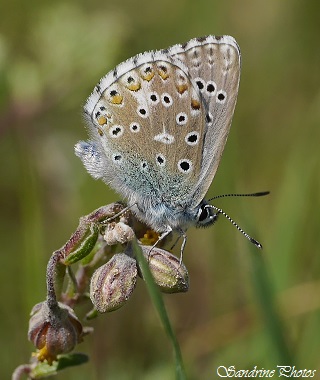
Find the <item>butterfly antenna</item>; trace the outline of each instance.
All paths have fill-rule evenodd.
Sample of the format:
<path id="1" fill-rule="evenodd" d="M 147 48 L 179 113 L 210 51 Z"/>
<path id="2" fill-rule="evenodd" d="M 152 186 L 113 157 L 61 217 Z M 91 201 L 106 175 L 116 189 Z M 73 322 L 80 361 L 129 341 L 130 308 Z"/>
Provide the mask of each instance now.
<path id="1" fill-rule="evenodd" d="M 245 232 L 232 218 L 221 209 L 216 207 L 212 205 L 208 205 L 204 207 L 216 209 L 215 210 L 217 211 L 216 215 L 219 216 L 217 215 L 221 214 L 227 218 L 244 236 L 257 247 L 260 249 L 262 249 L 263 248 L 261 244 L 262 243 L 260 243 Z"/>
<path id="2" fill-rule="evenodd" d="M 207 201 L 211 201 L 219 198 L 228 197 L 258 197 L 267 195 L 271 192 L 269 191 L 262 191 L 264 192 L 260 192 L 245 194 L 224 194 L 215 196 L 212 198 Z"/>

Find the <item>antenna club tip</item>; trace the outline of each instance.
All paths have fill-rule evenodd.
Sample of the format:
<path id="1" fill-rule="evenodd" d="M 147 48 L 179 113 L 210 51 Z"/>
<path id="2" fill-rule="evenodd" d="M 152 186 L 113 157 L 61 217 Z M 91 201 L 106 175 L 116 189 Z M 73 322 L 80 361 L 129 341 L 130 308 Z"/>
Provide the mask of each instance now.
<path id="1" fill-rule="evenodd" d="M 270 191 L 263 191 L 261 192 L 259 192 L 252 195 L 256 196 L 264 196 L 270 194 Z"/>
<path id="2" fill-rule="evenodd" d="M 256 239 L 250 238 L 250 240 L 257 248 L 262 249 L 263 249 L 263 248 L 262 244 L 255 240 Z"/>

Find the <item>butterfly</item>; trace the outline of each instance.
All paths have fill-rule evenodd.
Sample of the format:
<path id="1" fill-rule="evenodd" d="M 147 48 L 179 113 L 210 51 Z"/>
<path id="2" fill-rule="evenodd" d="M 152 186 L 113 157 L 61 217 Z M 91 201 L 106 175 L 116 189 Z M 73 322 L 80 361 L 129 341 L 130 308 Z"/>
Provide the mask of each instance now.
<path id="1" fill-rule="evenodd" d="M 82 161 L 87 171 L 96 179 L 101 179 L 122 196 L 138 218 L 159 233 L 159 241 L 175 230 L 184 237 L 181 253 L 186 241 L 186 230 L 191 226 L 202 227 L 211 225 L 216 221 L 219 214 L 223 213 L 241 231 L 258 246 L 259 244 L 236 225 L 223 211 L 208 203 L 204 198 L 216 173 L 229 132 L 238 94 L 241 63 L 240 48 L 232 36 L 210 36 L 192 39 L 184 44 L 178 44 L 166 49 L 139 54 L 120 64 L 100 80 L 89 97 L 84 107 L 90 138 L 89 142 L 79 141 L 75 147 L 75 153 Z M 251 195 L 265 195 L 257 193 Z"/>

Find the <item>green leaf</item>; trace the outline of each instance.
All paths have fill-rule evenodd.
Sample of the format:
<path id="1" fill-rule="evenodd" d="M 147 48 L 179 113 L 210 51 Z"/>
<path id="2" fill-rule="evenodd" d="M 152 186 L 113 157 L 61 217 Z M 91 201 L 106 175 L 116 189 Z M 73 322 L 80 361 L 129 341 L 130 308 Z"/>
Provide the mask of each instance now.
<path id="1" fill-rule="evenodd" d="M 60 355 L 57 361 L 54 361 L 51 366 L 48 363 L 40 362 L 34 367 L 29 376 L 33 379 L 40 379 L 49 377 L 57 374 L 57 372 L 69 367 L 74 366 L 80 365 L 86 363 L 89 359 L 87 355 L 80 353 L 71 353 L 73 354 Z"/>
<path id="2" fill-rule="evenodd" d="M 58 371 L 64 369 L 68 367 L 80 365 L 85 363 L 88 362 L 89 358 L 86 354 L 80 353 L 74 353 L 70 354 L 64 355 L 59 356 L 58 364 L 57 369 Z"/>

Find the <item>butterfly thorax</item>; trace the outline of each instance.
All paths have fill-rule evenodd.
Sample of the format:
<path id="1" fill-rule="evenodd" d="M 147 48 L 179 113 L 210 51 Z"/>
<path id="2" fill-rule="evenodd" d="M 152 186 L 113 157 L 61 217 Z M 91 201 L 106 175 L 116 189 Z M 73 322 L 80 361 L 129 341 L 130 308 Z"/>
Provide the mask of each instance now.
<path id="1" fill-rule="evenodd" d="M 149 226 L 154 230 L 158 232 L 165 232 L 169 227 L 174 230 L 181 230 L 186 231 L 188 227 L 196 224 L 199 207 L 191 207 L 187 205 L 170 203 L 148 198 L 144 198 L 136 201 L 135 206 L 132 207 L 133 212 L 136 214 L 137 218 Z"/>

